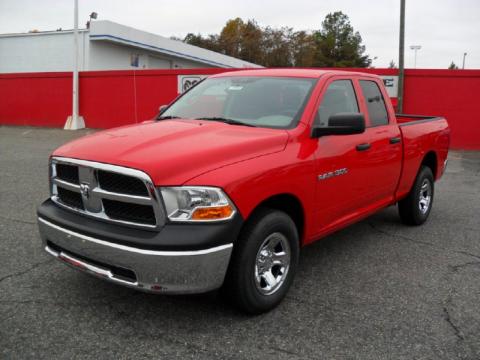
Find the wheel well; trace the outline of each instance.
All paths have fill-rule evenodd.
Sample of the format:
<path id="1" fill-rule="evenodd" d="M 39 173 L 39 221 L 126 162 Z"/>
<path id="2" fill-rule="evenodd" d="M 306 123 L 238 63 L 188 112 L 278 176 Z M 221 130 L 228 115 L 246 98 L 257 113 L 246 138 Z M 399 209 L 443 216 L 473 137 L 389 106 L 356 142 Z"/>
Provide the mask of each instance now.
<path id="1" fill-rule="evenodd" d="M 426 166 L 430 168 L 434 176 L 434 179 L 436 179 L 437 169 L 437 157 L 435 152 L 431 151 L 430 150 L 425 156 L 421 164 L 421 166 Z"/>
<path id="2" fill-rule="evenodd" d="M 261 208 L 267 208 L 279 210 L 284 212 L 291 217 L 295 224 L 299 235 L 300 242 L 302 242 L 304 231 L 304 212 L 303 207 L 300 201 L 296 196 L 289 194 L 279 194 L 266 199 L 259 204 L 257 206 L 252 213 Z"/>

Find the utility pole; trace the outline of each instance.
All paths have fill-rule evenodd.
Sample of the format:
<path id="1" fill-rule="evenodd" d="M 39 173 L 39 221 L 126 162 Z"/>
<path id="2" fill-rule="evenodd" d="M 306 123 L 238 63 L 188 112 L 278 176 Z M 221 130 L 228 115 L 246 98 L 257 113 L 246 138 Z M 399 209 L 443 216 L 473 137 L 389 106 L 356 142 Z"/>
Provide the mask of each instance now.
<path id="1" fill-rule="evenodd" d="M 414 68 L 416 68 L 417 58 L 417 51 L 421 49 L 421 46 L 419 45 L 413 45 L 409 47 L 411 48 L 409 49 L 414 50 Z"/>
<path id="2" fill-rule="evenodd" d="M 467 54 L 466 51 L 463 55 L 463 62 L 462 69 L 465 69 L 465 59 Z"/>
<path id="3" fill-rule="evenodd" d="M 69 130 L 75 130 L 85 128 L 84 120 L 79 114 L 79 96 L 78 89 L 79 91 L 78 61 L 78 0 L 74 0 L 74 29 L 73 33 L 74 43 L 74 52 L 72 82 L 73 82 L 72 97 L 72 115 L 68 117 L 64 129 Z"/>
<path id="4" fill-rule="evenodd" d="M 397 109 L 398 113 L 402 113 L 403 109 L 404 84 L 404 51 L 405 19 L 405 0 L 400 0 L 401 4 L 400 5 L 400 23 L 399 46 L 399 71 L 398 90 L 398 94 L 397 98 L 398 102 Z"/>

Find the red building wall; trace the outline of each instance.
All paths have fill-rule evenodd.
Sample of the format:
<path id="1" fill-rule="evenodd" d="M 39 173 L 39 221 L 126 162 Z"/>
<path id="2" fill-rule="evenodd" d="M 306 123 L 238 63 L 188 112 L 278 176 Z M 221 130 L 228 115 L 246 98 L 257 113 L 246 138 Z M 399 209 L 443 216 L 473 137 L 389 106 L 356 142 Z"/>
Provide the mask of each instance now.
<path id="1" fill-rule="evenodd" d="M 472 149 L 480 150 L 480 117 L 479 113 L 480 81 L 480 70 L 407 70 L 404 91 L 404 112 L 412 114 L 429 114 L 447 117 L 451 130 L 451 147 L 457 149 Z"/>
<path id="2" fill-rule="evenodd" d="M 81 72 L 80 77 L 80 113 L 85 119 L 88 128 L 107 128 L 140 122 L 153 117 L 158 111 L 159 105 L 166 104 L 177 96 L 177 75 L 213 74 L 226 71 L 226 69 L 193 69 L 187 70 L 96 71 L 92 72 Z M 477 115 L 477 98 L 480 94 L 480 70 L 416 70 L 410 69 L 405 71 L 404 113 L 446 116 L 452 129 L 452 148 L 461 149 L 480 149 L 480 121 Z M 21 125 L 63 127 L 67 117 L 71 112 L 71 92 L 72 82 L 71 73 L 24 73 L 20 74 L 0 74 L 0 125 Z M 397 75 L 397 70 L 387 69 L 347 69 L 385 75 Z"/>
<path id="3" fill-rule="evenodd" d="M 0 74 L 0 124 L 13 125 L 25 125 L 40 126 L 63 127 L 67 116 L 71 111 L 72 105 L 71 92 L 72 86 L 71 73 L 30 73 L 28 74 Z"/>

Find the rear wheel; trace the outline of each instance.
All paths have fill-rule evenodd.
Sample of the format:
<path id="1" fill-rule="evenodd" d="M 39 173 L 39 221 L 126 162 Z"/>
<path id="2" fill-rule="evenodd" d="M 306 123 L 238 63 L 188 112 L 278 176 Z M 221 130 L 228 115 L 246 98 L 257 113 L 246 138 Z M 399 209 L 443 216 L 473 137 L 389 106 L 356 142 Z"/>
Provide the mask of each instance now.
<path id="1" fill-rule="evenodd" d="M 421 225 L 426 221 L 432 208 L 434 193 L 434 179 L 433 174 L 430 168 L 425 166 L 422 166 L 411 190 L 407 197 L 398 203 L 399 212 L 402 222 L 409 225 Z"/>
<path id="2" fill-rule="evenodd" d="M 291 284 L 297 268 L 299 249 L 299 241 L 297 229 L 292 219 L 286 214 L 280 211 L 268 209 L 260 209 L 249 221 L 244 229 L 235 246 L 228 272 L 224 285 L 224 292 L 239 308 L 246 312 L 254 314 L 269 311 L 280 303 L 286 295 Z"/>

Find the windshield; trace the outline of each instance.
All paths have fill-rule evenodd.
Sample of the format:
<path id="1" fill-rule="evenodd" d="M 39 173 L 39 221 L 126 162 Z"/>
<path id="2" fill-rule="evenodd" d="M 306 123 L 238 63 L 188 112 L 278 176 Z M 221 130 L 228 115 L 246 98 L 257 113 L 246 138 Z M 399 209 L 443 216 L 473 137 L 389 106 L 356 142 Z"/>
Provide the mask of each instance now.
<path id="1" fill-rule="evenodd" d="M 210 78 L 200 83 L 181 97 L 160 115 L 159 119 L 177 118 L 198 119 L 227 122 L 229 124 L 276 128 L 290 128 L 296 126 L 314 83 L 315 79 L 304 78 L 272 77 L 222 77 L 218 78 Z"/>

